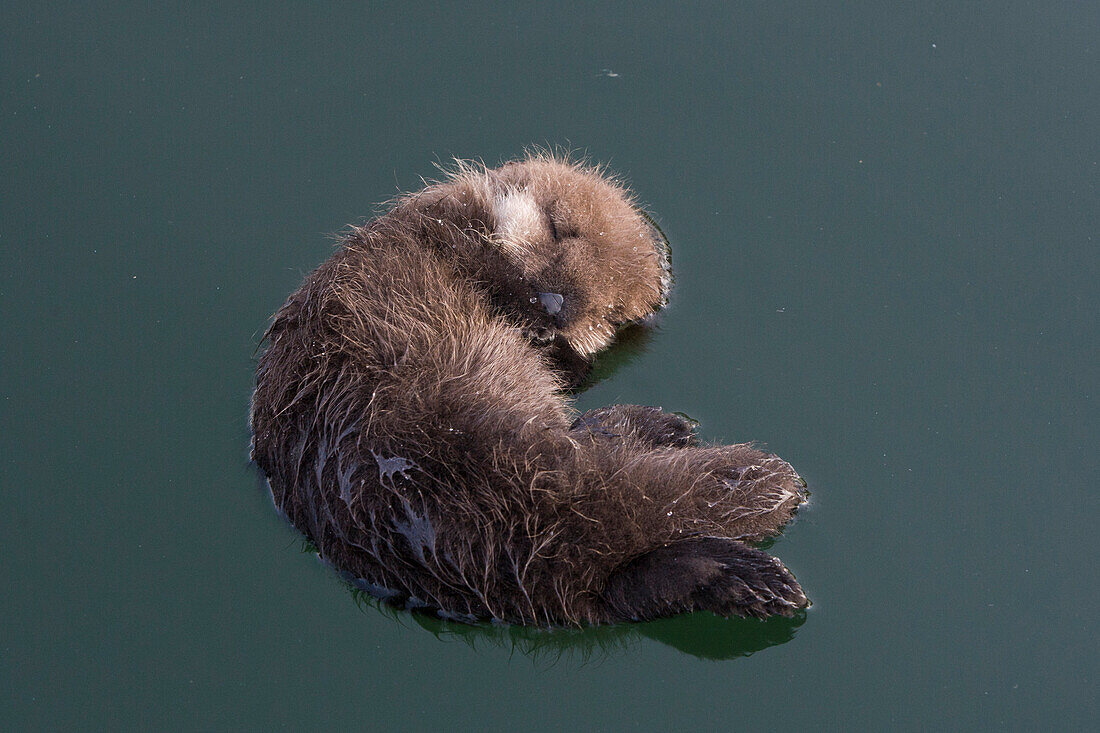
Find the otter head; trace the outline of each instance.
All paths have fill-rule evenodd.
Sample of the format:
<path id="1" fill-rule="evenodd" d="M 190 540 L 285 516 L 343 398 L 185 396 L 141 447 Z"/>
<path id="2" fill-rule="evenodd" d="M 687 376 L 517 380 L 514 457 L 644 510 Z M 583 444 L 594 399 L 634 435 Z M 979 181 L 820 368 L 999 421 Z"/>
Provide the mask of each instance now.
<path id="1" fill-rule="evenodd" d="M 492 253 L 493 266 L 485 268 L 497 304 L 519 321 L 527 336 L 539 344 L 565 345 L 584 359 L 607 347 L 619 326 L 644 319 L 665 304 L 670 282 L 666 242 L 650 219 L 636 206 L 629 191 L 590 168 L 582 167 L 546 155 L 508 164 L 482 174 L 482 202 L 488 213 L 486 246 Z"/>

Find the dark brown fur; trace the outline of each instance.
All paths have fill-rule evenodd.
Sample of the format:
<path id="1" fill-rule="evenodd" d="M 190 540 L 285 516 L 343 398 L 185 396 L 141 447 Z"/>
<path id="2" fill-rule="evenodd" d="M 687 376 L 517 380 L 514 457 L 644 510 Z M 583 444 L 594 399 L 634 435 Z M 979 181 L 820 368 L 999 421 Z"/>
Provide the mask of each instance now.
<path id="1" fill-rule="evenodd" d="M 562 391 L 623 324 L 644 319 L 663 305 L 668 283 L 663 243 L 624 188 L 595 170 L 543 154 L 493 170 L 462 164 L 443 181 L 396 201 L 388 213 L 347 235 L 336 254 L 312 273 L 274 317 L 260 361 L 252 410 L 253 458 L 268 477 L 275 502 L 330 562 L 381 596 L 408 605 L 433 607 L 448 617 L 552 625 L 653 618 L 701 608 L 725 615 L 789 615 L 808 604 L 799 585 L 779 561 L 745 544 L 775 535 L 804 499 L 803 483 L 787 462 L 746 445 L 700 446 L 688 422 L 654 408 L 619 405 L 575 416 Z"/>

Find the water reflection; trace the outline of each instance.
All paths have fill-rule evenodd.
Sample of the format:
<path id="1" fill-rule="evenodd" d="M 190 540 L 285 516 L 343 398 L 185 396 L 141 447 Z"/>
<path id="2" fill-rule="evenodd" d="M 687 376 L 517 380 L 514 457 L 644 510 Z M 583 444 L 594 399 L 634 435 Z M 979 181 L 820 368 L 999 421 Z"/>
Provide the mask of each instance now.
<path id="1" fill-rule="evenodd" d="M 348 589 L 355 601 L 365 613 L 380 612 L 400 622 L 410 620 L 442 641 L 459 641 L 475 649 L 491 647 L 525 655 L 540 663 L 577 662 L 585 664 L 613 658 L 635 647 L 645 639 L 657 641 L 695 657 L 713 660 L 727 660 L 748 656 L 758 651 L 790 641 L 807 618 L 804 611 L 792 618 L 774 617 L 765 620 L 718 617 L 708 612 L 699 612 L 643 623 L 626 623 L 596 627 L 548 629 L 501 624 L 468 624 L 444 620 L 428 612 L 408 612 L 393 607 L 350 585 Z"/>
<path id="2" fill-rule="evenodd" d="M 609 378 L 618 370 L 642 354 L 653 334 L 655 325 L 638 323 L 626 326 L 617 331 L 615 341 L 604 351 L 597 355 L 589 371 L 570 392 L 575 395 Z"/>

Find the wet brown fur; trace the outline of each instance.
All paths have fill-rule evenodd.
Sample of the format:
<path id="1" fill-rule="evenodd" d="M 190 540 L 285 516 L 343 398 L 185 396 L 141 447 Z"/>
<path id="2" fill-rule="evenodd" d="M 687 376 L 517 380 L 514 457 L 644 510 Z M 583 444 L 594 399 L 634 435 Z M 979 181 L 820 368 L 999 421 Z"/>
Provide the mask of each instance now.
<path id="1" fill-rule="evenodd" d="M 374 593 L 405 605 L 433 607 L 448 617 L 552 625 L 653 618 L 701 608 L 725 615 L 789 615 L 808 604 L 797 582 L 778 560 L 745 544 L 775 535 L 804 499 L 801 480 L 788 463 L 746 445 L 702 446 L 685 420 L 653 408 L 619 405 L 576 416 L 562 390 L 613 337 L 617 326 L 646 318 L 664 304 L 668 275 L 663 243 L 624 187 L 598 170 L 550 155 L 538 154 L 494 170 L 462 163 L 442 181 L 396 201 L 386 214 L 349 233 L 334 256 L 315 270 L 274 316 L 258 369 L 252 410 L 253 458 L 268 477 L 275 503 L 317 546 L 322 556 Z M 561 312 L 550 314 L 545 293 L 561 296 Z"/>

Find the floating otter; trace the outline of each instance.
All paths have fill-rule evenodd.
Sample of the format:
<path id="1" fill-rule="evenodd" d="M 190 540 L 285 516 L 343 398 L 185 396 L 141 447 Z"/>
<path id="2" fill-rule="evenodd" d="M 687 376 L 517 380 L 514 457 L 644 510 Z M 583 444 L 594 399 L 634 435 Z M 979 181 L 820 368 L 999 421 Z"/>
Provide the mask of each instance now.
<path id="1" fill-rule="evenodd" d="M 462 163 L 442 181 L 398 199 L 387 213 L 346 235 L 338 251 L 307 278 L 273 318 L 259 364 L 251 414 L 252 456 L 268 479 L 276 506 L 318 547 L 320 554 L 360 586 L 395 604 L 433 609 L 446 618 L 546 625 L 581 625 L 656 618 L 702 608 L 721 615 L 791 615 L 809 604 L 797 581 L 778 560 L 746 544 L 774 536 L 805 499 L 804 483 L 787 462 L 746 445 L 700 446 L 689 421 L 651 407 L 617 405 L 575 415 L 564 391 L 623 325 L 647 319 L 664 304 L 670 282 L 664 242 L 625 188 L 595 169 L 548 155 L 535 155 L 494 170 Z"/>

